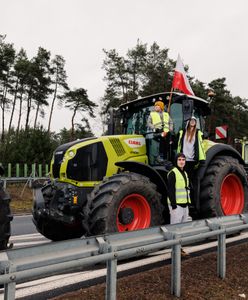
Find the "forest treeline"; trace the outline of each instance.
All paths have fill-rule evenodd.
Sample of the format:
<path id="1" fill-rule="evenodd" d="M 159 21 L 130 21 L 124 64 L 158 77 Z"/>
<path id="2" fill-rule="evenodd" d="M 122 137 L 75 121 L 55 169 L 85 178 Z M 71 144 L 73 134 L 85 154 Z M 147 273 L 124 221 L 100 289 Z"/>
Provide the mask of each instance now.
<path id="1" fill-rule="evenodd" d="M 169 48 L 162 48 L 155 42 L 150 46 L 139 41 L 132 49 L 128 49 L 125 56 L 120 55 L 115 49 L 103 49 L 105 56 L 102 67 L 105 72 L 104 80 L 106 84 L 105 92 L 100 101 L 88 97 L 86 87 L 80 87 L 72 89 L 68 86 L 65 66 L 66 60 L 60 55 L 52 56 L 49 50 L 39 47 L 35 56 L 30 59 L 24 49 L 16 50 L 13 43 L 7 43 L 5 35 L 0 35 L 0 105 L 1 117 L 0 162 L 24 162 L 29 163 L 34 162 L 49 163 L 53 151 L 60 144 L 79 138 L 93 136 L 90 120 L 96 117 L 96 109 L 100 104 L 101 110 L 99 121 L 105 125 L 108 113 L 110 107 L 117 107 L 121 104 L 139 97 L 165 91 L 170 91 L 176 62 L 168 56 Z M 195 78 L 189 76 L 190 83 L 195 95 L 207 99 L 209 89 L 213 90 L 215 95 L 211 100 L 210 105 L 212 113 L 207 120 L 209 135 L 214 137 L 215 127 L 225 124 L 229 126 L 229 143 L 235 138 L 240 138 L 248 135 L 246 125 L 248 121 L 248 113 L 247 100 L 237 96 L 232 96 L 226 85 L 226 78 L 217 78 L 206 84 Z M 57 133 L 50 130 L 53 120 L 56 116 L 54 111 L 57 104 L 71 110 L 71 128 L 63 128 Z M 85 114 L 80 123 L 76 123 L 76 115 L 81 113 Z M 41 125 L 41 118 L 46 118 L 47 128 Z M 184 66 L 188 72 L 188 66 Z"/>

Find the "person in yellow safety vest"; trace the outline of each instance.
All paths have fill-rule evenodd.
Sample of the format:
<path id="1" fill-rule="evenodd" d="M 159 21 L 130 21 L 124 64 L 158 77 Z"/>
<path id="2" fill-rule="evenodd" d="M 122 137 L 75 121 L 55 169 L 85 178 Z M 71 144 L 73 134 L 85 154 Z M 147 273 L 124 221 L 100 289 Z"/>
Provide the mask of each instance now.
<path id="1" fill-rule="evenodd" d="M 151 112 L 149 117 L 148 120 L 148 127 L 151 129 L 153 129 L 158 132 L 161 132 L 161 134 L 164 138 L 166 136 L 168 132 L 173 130 L 173 123 L 168 113 L 164 111 L 165 106 L 162 100 L 162 98 L 159 98 L 159 100 L 155 102 L 154 107 L 154 111 Z"/>
<path id="2" fill-rule="evenodd" d="M 176 154 L 176 166 L 169 172 L 167 176 L 168 182 L 168 202 L 170 213 L 170 223 L 173 224 L 177 223 L 186 222 L 189 216 L 189 209 L 188 207 L 191 202 L 190 198 L 189 187 L 189 181 L 187 173 L 184 170 L 186 159 L 185 155 L 182 153 Z"/>
<path id="3" fill-rule="evenodd" d="M 168 182 L 168 196 L 167 200 L 170 213 L 170 224 L 182 223 L 189 221 L 189 206 L 191 202 L 190 197 L 189 181 L 188 176 L 184 169 L 186 162 L 186 156 L 182 153 L 178 153 L 175 158 L 176 166 L 171 170 L 169 172 L 167 176 Z M 190 255 L 181 248 L 181 254 L 184 256 Z"/>
<path id="4" fill-rule="evenodd" d="M 167 112 L 164 111 L 165 107 L 164 102 L 163 104 L 162 98 L 158 98 L 160 99 L 154 103 L 154 111 L 151 112 L 147 123 L 149 130 L 151 130 L 159 134 L 160 140 L 158 155 L 159 155 L 159 159 L 160 159 L 164 160 L 165 156 L 168 157 L 169 147 L 169 137 L 165 139 L 169 132 L 174 130 L 173 129 L 173 124 L 172 120 Z"/>
<path id="5" fill-rule="evenodd" d="M 195 166 L 199 163 L 204 164 L 206 159 L 206 155 L 202 144 L 202 138 L 203 134 L 200 130 L 196 128 L 197 121 L 195 117 L 193 115 L 188 121 L 184 130 L 180 130 L 179 133 L 178 142 L 177 153 L 183 153 L 186 157 L 186 164 L 185 169 L 188 175 L 191 182 L 192 182 L 194 170 Z"/>

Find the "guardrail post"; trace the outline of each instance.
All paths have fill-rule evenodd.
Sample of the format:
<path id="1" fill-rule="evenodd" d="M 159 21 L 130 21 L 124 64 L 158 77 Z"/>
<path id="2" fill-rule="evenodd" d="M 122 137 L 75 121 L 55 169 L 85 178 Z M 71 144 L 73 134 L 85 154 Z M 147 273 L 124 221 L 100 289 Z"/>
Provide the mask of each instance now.
<path id="1" fill-rule="evenodd" d="M 9 283 L 4 285 L 4 300 L 14 300 L 15 298 L 16 285 L 15 278 L 12 278 L 13 282 Z M 12 265 L 12 266 L 9 267 L 9 273 L 14 272 L 16 271 L 16 267 Z"/>
<path id="2" fill-rule="evenodd" d="M 26 162 L 24 165 L 24 177 L 28 177 L 28 168 Z"/>
<path id="3" fill-rule="evenodd" d="M 171 276 L 171 294 L 175 295 L 176 297 L 180 297 L 181 293 L 181 245 L 179 244 L 177 244 L 172 247 L 171 259 L 172 257 Z M 176 236 L 173 237 L 176 238 Z"/>
<path id="4" fill-rule="evenodd" d="M 42 177 L 42 164 L 39 164 L 38 167 L 38 176 L 41 177 Z"/>
<path id="5" fill-rule="evenodd" d="M 226 274 L 226 234 L 224 233 L 219 235 L 218 236 L 218 248 L 217 253 L 218 251 L 217 258 L 217 272 L 218 276 L 222 279 L 224 279 Z"/>
<path id="6" fill-rule="evenodd" d="M 116 298 L 116 292 L 117 278 L 117 253 L 113 254 L 116 258 L 116 259 L 108 260 L 107 263 L 107 267 L 106 286 L 106 292 L 105 299 L 108 300 L 115 300 Z M 114 250 L 111 245 L 110 248 L 110 252 L 114 252 Z"/>
<path id="7" fill-rule="evenodd" d="M 49 168 L 48 164 L 45 164 L 45 175 L 46 177 L 49 172 Z"/>
<path id="8" fill-rule="evenodd" d="M 32 176 L 34 180 L 36 176 L 36 165 L 34 162 L 32 165 Z"/>
<path id="9" fill-rule="evenodd" d="M 8 163 L 8 177 L 11 177 L 11 163 Z"/>
<path id="10" fill-rule="evenodd" d="M 20 175 L 20 167 L 18 162 L 16 165 L 16 177 L 19 177 Z"/>

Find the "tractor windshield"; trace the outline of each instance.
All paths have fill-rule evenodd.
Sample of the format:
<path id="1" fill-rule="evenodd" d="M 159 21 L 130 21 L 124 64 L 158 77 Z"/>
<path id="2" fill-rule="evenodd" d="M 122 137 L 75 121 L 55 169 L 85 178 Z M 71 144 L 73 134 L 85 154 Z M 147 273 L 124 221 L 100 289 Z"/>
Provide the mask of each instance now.
<path id="1" fill-rule="evenodd" d="M 118 111 L 113 119 L 113 134 L 140 134 L 145 135 L 149 133 L 148 124 L 148 119 L 150 114 L 154 109 L 154 101 L 160 96 L 163 100 L 166 106 L 168 106 L 168 99 L 169 93 L 154 95 L 139 99 L 130 102 L 122 105 Z M 205 122 L 204 117 L 208 112 L 208 104 L 205 100 L 195 97 L 185 97 L 185 95 L 174 93 L 171 102 L 169 115 L 172 120 L 173 124 L 173 128 L 174 134 L 178 134 L 179 130 L 184 128 L 188 119 L 192 114 L 196 117 L 197 121 L 197 128 L 204 132 Z"/>
<path id="2" fill-rule="evenodd" d="M 119 130 L 122 126 L 124 129 L 119 131 L 119 133 L 132 134 L 141 134 L 146 135 L 149 131 L 147 124 L 150 113 L 155 108 L 152 106 L 149 107 L 145 107 L 131 113 L 130 112 L 125 116 L 127 117 L 122 120 L 122 125 L 121 127 L 119 124 Z M 173 103 L 171 106 L 170 112 L 170 116 L 172 120 L 173 124 L 174 132 L 176 134 L 185 126 L 184 121 L 182 108 L 182 104 L 180 103 Z M 196 108 L 194 114 L 197 119 L 197 128 L 203 130 L 204 124 L 204 119 L 200 117 L 199 113 Z"/>

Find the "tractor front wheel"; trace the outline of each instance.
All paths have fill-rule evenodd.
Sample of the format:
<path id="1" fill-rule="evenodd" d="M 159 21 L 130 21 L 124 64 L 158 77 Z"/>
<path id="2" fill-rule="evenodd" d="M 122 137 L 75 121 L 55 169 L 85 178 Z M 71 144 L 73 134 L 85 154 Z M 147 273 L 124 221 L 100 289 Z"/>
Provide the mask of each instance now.
<path id="1" fill-rule="evenodd" d="M 89 230 L 91 235 L 101 234 L 113 232 L 119 232 L 130 231 L 147 228 L 153 226 L 161 225 L 163 221 L 162 215 L 163 209 L 161 202 L 161 195 L 156 190 L 156 185 L 150 182 L 148 178 L 139 174 L 126 172 L 115 175 L 106 179 L 93 190 L 89 197 L 90 208 L 89 221 Z"/>
<path id="2" fill-rule="evenodd" d="M 201 209 L 201 213 L 203 217 L 209 217 L 238 214 L 245 212 L 247 212 L 248 206 L 248 188 L 246 174 L 244 168 L 238 161 L 238 160 L 228 156 L 215 157 L 210 164 L 202 181 L 201 186 L 201 193 L 200 197 Z"/>
<path id="3" fill-rule="evenodd" d="M 53 241 L 58 241 L 72 239 L 79 238 L 83 235 L 83 231 L 81 223 L 81 219 L 73 224 L 69 224 L 49 219 L 46 219 L 41 217 L 37 219 L 33 218 L 33 221 L 35 225 L 37 230 L 45 237 Z"/>

